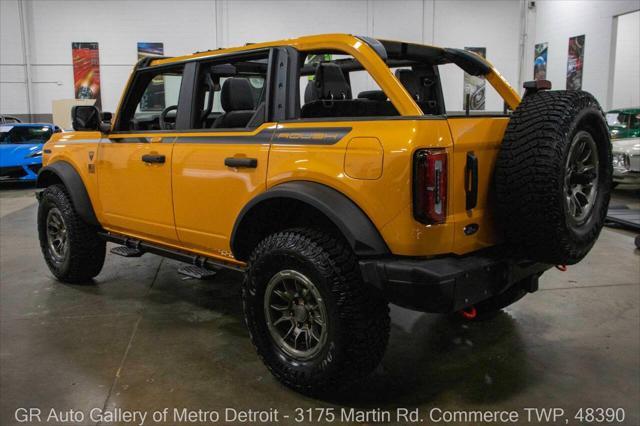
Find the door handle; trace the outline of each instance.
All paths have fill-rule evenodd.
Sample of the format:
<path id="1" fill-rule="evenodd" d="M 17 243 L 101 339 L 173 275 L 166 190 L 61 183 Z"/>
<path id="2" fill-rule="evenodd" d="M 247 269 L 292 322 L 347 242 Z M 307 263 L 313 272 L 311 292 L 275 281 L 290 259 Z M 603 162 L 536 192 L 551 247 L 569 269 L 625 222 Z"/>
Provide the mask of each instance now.
<path id="1" fill-rule="evenodd" d="M 165 155 L 146 154 L 141 157 L 141 158 L 143 162 L 151 164 L 161 164 L 165 163 L 165 159 L 166 159 Z"/>
<path id="2" fill-rule="evenodd" d="M 228 167 L 243 168 L 256 168 L 258 162 L 256 158 L 234 157 L 229 157 L 224 160 L 224 165 Z"/>
<path id="3" fill-rule="evenodd" d="M 477 206 L 478 194 L 478 160 L 473 152 L 468 152 L 466 161 L 465 180 L 466 204 L 466 210 L 471 210 Z"/>

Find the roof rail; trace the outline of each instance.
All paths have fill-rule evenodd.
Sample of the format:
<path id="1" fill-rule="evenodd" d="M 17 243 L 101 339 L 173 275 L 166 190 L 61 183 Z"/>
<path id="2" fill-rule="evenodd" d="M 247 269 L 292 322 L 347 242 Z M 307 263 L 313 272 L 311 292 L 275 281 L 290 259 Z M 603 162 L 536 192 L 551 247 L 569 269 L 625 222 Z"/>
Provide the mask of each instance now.
<path id="1" fill-rule="evenodd" d="M 151 62 L 155 60 L 166 59 L 170 58 L 169 57 L 163 56 L 149 56 L 141 58 L 137 63 L 136 62 L 135 69 L 137 69 L 146 68 L 150 66 Z"/>
<path id="2" fill-rule="evenodd" d="M 209 52 L 213 52 L 215 51 L 222 50 L 225 48 L 220 47 L 215 49 L 210 49 L 202 51 L 197 51 L 193 52 L 194 55 L 197 54 Z"/>

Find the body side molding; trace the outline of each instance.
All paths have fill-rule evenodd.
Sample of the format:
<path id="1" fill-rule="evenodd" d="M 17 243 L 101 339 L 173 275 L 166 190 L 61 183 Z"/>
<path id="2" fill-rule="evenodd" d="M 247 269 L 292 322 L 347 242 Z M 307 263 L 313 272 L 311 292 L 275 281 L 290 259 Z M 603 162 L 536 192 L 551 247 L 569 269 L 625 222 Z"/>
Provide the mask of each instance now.
<path id="1" fill-rule="evenodd" d="M 235 222 L 231 236 L 231 249 L 237 259 L 242 260 L 248 258 L 249 253 L 245 253 L 242 247 L 243 233 L 243 225 L 247 214 L 264 202 L 279 199 L 284 200 L 289 199 L 304 203 L 322 213 L 335 225 L 345 238 L 358 257 L 372 257 L 386 255 L 390 253 L 388 248 L 378 230 L 364 212 L 352 201 L 346 196 L 333 188 L 317 183 L 309 181 L 293 181 L 277 185 L 255 197 L 242 209 Z"/>
<path id="2" fill-rule="evenodd" d="M 53 163 L 41 169 L 38 175 L 37 182 L 37 188 L 45 188 L 48 184 L 53 176 L 57 177 L 65 186 L 70 196 L 75 209 L 80 216 L 86 223 L 97 226 L 100 226 L 94 211 L 92 204 L 81 177 L 74 167 L 70 163 L 61 160 Z"/>

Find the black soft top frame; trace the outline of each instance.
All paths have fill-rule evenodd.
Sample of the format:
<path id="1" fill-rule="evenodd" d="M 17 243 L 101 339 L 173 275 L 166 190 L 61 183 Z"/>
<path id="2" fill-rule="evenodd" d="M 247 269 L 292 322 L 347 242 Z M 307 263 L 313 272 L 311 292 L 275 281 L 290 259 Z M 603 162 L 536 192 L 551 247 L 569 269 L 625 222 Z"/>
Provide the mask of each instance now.
<path id="1" fill-rule="evenodd" d="M 491 65 L 481 57 L 469 51 L 453 48 L 444 48 L 403 42 L 386 40 L 377 40 L 366 37 L 358 37 L 374 49 L 382 59 L 389 64 L 405 61 L 412 62 L 429 63 L 435 65 L 441 65 L 451 63 L 455 64 L 468 74 L 476 76 L 485 75 L 491 71 Z"/>

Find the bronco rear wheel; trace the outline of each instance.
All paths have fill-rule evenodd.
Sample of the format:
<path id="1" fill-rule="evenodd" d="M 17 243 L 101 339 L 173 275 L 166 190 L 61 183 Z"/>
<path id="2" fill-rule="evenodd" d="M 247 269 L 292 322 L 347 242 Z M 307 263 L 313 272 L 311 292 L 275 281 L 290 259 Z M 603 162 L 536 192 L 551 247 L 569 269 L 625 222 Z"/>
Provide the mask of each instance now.
<path id="1" fill-rule="evenodd" d="M 85 282 L 98 275 L 104 264 L 106 248 L 106 242 L 99 237 L 95 228 L 83 221 L 77 213 L 63 185 L 53 185 L 48 187 L 43 191 L 38 210 L 38 230 L 41 249 L 48 267 L 58 280 L 70 283 Z"/>
<path id="2" fill-rule="evenodd" d="M 245 319 L 254 345 L 260 357 L 275 377 L 285 385 L 305 394 L 318 395 L 329 389 L 339 388 L 367 375 L 378 365 L 384 354 L 389 334 L 389 310 L 386 302 L 376 289 L 365 285 L 362 281 L 354 255 L 342 241 L 320 232 L 307 229 L 293 229 L 271 235 L 260 243 L 251 256 L 242 294 Z"/>
<path id="3" fill-rule="evenodd" d="M 598 103 L 590 93 L 579 91 L 542 91 L 525 97 L 510 119 L 498 157 L 495 170 L 495 181 L 498 222 L 504 232 L 507 242 L 520 254 L 537 261 L 553 264 L 573 264 L 579 262 L 593 246 L 604 224 L 612 185 L 611 145 L 604 115 Z"/>

